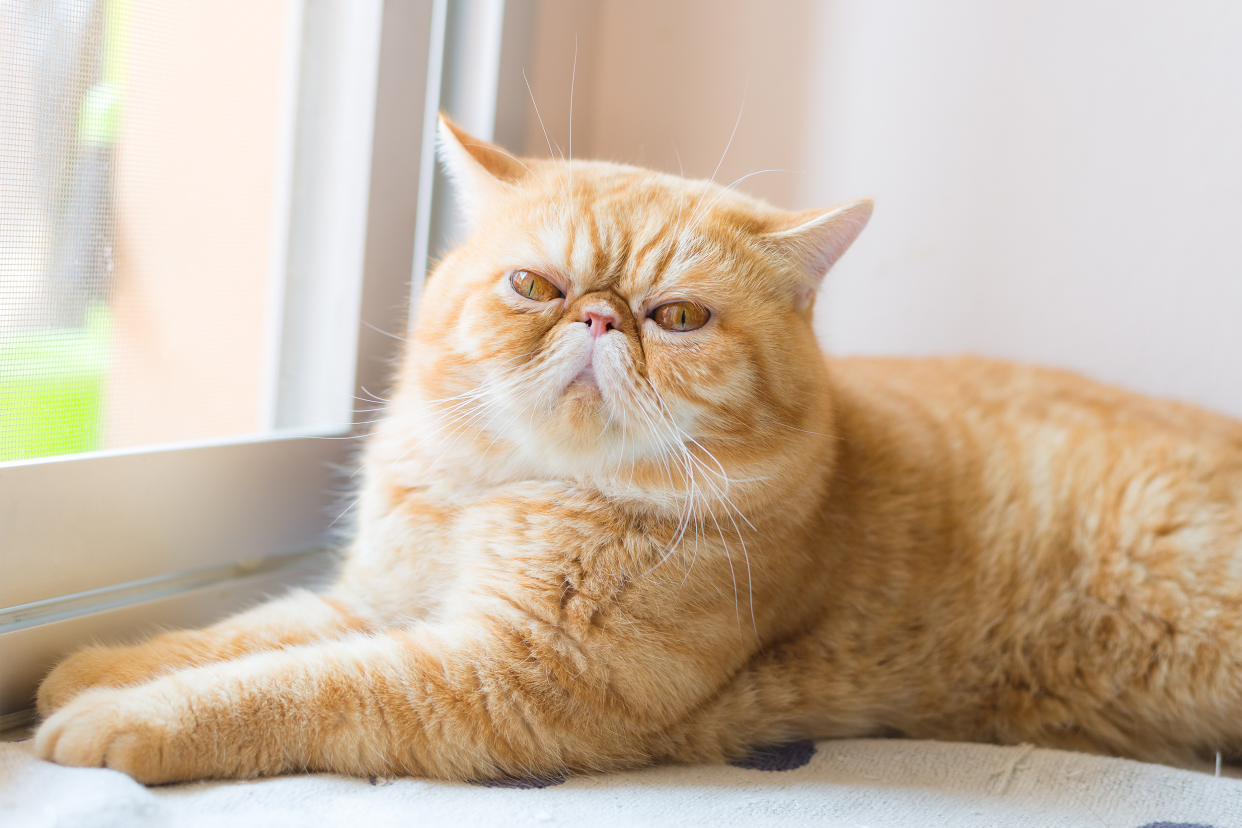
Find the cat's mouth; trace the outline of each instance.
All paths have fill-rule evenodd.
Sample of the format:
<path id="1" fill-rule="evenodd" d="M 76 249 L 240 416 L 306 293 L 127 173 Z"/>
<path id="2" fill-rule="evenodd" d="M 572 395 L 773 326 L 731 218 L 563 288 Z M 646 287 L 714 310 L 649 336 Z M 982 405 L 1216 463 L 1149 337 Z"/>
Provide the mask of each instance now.
<path id="1" fill-rule="evenodd" d="M 598 388 L 598 384 L 595 372 L 592 364 L 588 363 L 571 381 L 571 386 L 576 384 Z"/>
<path id="2" fill-rule="evenodd" d="M 566 397 L 573 397 L 590 405 L 591 410 L 597 410 L 599 405 L 603 403 L 603 395 L 598 383 L 598 379 L 592 365 L 588 363 L 570 382 L 565 390 Z"/>
<path id="3" fill-rule="evenodd" d="M 615 366 L 601 364 L 601 362 L 615 362 L 617 356 L 615 352 L 620 343 L 616 341 L 612 333 L 599 337 L 583 336 L 573 345 L 571 366 L 576 362 L 577 369 L 568 366 L 573 376 L 563 387 L 563 397 L 577 417 L 584 417 L 583 425 L 606 412 L 604 385 L 612 387 L 612 375 L 615 371 Z M 586 334 L 585 326 L 577 325 L 572 328 L 583 328 L 582 333 Z"/>
<path id="4" fill-rule="evenodd" d="M 592 339 L 588 339 L 580 355 L 581 366 L 566 386 L 565 390 L 567 394 L 574 391 L 583 392 L 596 396 L 600 395 L 599 379 L 596 372 L 595 363 L 599 355 L 597 351 L 599 343 Z"/>

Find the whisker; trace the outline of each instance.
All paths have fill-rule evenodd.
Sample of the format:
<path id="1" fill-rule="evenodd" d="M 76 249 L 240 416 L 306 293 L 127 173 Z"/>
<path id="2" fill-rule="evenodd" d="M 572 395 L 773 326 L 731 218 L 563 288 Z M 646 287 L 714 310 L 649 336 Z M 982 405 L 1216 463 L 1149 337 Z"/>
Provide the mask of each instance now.
<path id="1" fill-rule="evenodd" d="M 553 151 L 553 144 L 547 131 L 535 99 L 535 98 L 524 68 L 522 72 L 525 83 L 539 122 L 547 143 L 550 158 L 555 159 L 557 153 Z M 559 168 L 557 168 L 558 181 L 562 180 Z M 563 221 L 564 215 L 563 207 L 561 213 Z"/>
<path id="2" fill-rule="evenodd" d="M 709 181 L 709 185 L 714 182 L 714 179 L 727 155 L 735 136 L 743 114 L 746 95 L 746 91 L 744 90 L 743 96 L 738 115 L 732 132 L 720 159 Z M 698 208 L 711 186 L 705 188 L 696 205 L 691 217 L 693 219 L 697 214 Z"/>
<path id="3" fill-rule="evenodd" d="M 750 177 L 764 173 L 777 172 L 792 172 L 788 170 L 774 168 L 756 171 L 743 176 L 739 178 L 723 189 L 709 202 L 695 221 L 694 224 L 689 227 L 686 232 L 692 232 L 710 213 L 711 208 L 723 197 L 738 184 Z"/>
<path id="4" fill-rule="evenodd" d="M 569 162 L 568 169 L 569 189 L 568 196 L 570 208 L 570 232 L 573 233 L 576 221 L 573 179 L 573 108 L 574 90 L 576 79 L 576 66 L 578 54 L 578 40 L 577 35 L 575 31 L 575 44 L 574 59 L 571 74 L 571 84 L 569 106 Z"/>
<path id="5" fill-rule="evenodd" d="M 388 336 L 399 341 L 408 343 L 409 341 L 407 338 L 385 331 L 370 323 L 364 320 L 360 320 L 362 324 L 383 335 Z"/>

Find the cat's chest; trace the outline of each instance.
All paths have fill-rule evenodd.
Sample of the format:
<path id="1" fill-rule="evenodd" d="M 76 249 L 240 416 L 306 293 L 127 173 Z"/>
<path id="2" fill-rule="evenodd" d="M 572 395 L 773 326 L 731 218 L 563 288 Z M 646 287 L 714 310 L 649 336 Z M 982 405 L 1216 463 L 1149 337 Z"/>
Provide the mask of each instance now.
<path id="1" fill-rule="evenodd" d="M 626 542 L 636 531 L 633 520 L 595 493 L 565 483 L 521 482 L 472 491 L 450 490 L 435 485 L 405 486 L 393 485 L 368 492 L 372 499 L 363 511 L 359 535 L 345 567 L 349 582 L 388 618 L 423 618 L 480 589 L 538 603 L 563 596 L 567 586 L 605 597 L 626 580 L 626 558 L 632 551 Z"/>

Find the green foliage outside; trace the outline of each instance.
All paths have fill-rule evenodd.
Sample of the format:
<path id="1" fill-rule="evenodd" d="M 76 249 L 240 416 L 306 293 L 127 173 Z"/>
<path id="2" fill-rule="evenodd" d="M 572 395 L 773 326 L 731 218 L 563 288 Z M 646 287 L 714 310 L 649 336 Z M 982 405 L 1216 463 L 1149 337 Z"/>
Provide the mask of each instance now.
<path id="1" fill-rule="evenodd" d="M 98 305 L 88 314 L 87 323 L 83 328 L 45 330 L 0 337 L 0 462 L 95 450 L 99 447 L 106 378 L 109 361 L 110 324 L 107 309 Z"/>
<path id="2" fill-rule="evenodd" d="M 108 309 L 100 303 L 89 309 L 84 327 L 0 333 L 0 462 L 90 451 L 100 448 L 106 377 L 110 360 L 111 325 Z M 113 145 L 119 126 L 127 58 L 131 0 L 107 0 L 104 6 L 102 64 L 99 79 L 82 97 L 77 114 L 77 137 L 81 147 Z M 67 232 L 89 234 L 95 228 L 73 225 Z M 89 205 L 102 212 L 102 202 Z"/>

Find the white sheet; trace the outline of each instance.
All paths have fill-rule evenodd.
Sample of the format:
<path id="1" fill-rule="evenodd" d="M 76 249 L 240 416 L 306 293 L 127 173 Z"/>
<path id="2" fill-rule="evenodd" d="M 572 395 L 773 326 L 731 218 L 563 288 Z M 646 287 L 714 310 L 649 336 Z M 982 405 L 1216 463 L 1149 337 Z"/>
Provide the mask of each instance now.
<path id="1" fill-rule="evenodd" d="M 889 740 L 819 742 L 808 763 L 790 770 L 768 771 L 725 766 L 663 767 L 621 774 L 573 779 L 542 789 L 493 788 L 410 779 L 372 781 L 327 775 L 299 775 L 247 782 L 206 782 L 147 788 L 112 770 L 64 768 L 34 759 L 27 743 L 0 744 L 0 824 L 7 828 L 31 826 L 142 826 L 255 828 L 287 825 L 364 828 L 497 825 L 506 827 L 570 825 L 579 828 L 623 826 L 927 826 L 1031 828 L 1062 826 L 1125 828 L 1165 824 L 1242 828 L 1242 780 L 1128 761 L 1031 748 Z"/>

